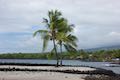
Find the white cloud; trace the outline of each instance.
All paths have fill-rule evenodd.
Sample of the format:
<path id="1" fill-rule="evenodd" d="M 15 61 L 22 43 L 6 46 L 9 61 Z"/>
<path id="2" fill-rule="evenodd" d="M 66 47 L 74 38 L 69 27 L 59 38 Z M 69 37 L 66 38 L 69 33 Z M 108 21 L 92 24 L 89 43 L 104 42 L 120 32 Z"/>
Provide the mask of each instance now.
<path id="1" fill-rule="evenodd" d="M 120 11 L 120 2 L 119 0 L 113 1 L 115 0 L 0 0 L 0 33 L 16 33 L 14 32 L 24 33 L 22 32 L 31 33 L 32 36 L 32 34 L 35 30 L 39 29 L 43 29 L 42 19 L 43 17 L 47 17 L 47 11 L 53 9 L 57 9 L 61 11 L 62 11 L 64 17 L 65 17 L 70 21 L 68 22 L 72 23 L 76 25 L 75 31 L 75 35 L 79 38 L 79 43 L 78 41 L 79 48 L 89 48 L 102 46 L 110 44 L 115 44 L 120 43 L 119 41 L 120 39 L 118 38 L 120 34 L 120 15 L 119 17 Z M 26 37 L 22 37 L 18 36 L 18 38 L 12 37 L 12 38 L 16 40 L 14 42 L 12 41 L 10 37 L 9 37 L 7 46 L 9 46 L 13 43 L 12 42 L 16 45 L 23 43 L 25 44 L 23 45 L 22 45 L 21 49 L 25 47 L 26 46 L 31 48 L 31 46 L 36 45 L 39 40 L 29 37 L 29 35 L 24 36 Z M 2 42 L 3 43 L 6 38 L 0 35 L 0 43 L 0 47 Z M 40 28 L 37 28 L 33 29 L 34 25 L 36 28 L 36 26 Z M 3 35 L 7 37 L 8 35 Z M 13 35 L 11 35 L 8 36 L 12 36 Z"/>
<path id="2" fill-rule="evenodd" d="M 110 36 L 120 37 L 120 32 L 112 32 L 111 31 Z"/>

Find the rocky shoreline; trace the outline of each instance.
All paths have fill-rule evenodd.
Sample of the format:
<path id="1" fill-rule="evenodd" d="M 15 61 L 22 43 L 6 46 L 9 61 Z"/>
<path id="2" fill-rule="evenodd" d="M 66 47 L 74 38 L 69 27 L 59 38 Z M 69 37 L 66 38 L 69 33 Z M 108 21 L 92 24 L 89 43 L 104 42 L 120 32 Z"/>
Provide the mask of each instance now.
<path id="1" fill-rule="evenodd" d="M 56 65 L 54 64 L 33 64 L 19 63 L 0 63 L 0 71 L 38 71 L 53 72 L 59 72 L 66 73 L 77 74 L 81 74 L 96 75 L 96 74 L 103 75 L 107 75 L 114 76 L 119 75 L 110 70 L 107 70 L 99 68 L 92 67 L 86 66 L 76 66 L 68 65 L 64 65 L 61 67 L 59 68 L 64 68 L 62 69 L 56 69 L 58 68 L 54 66 Z M 72 67 L 73 68 L 77 68 L 81 67 L 86 68 L 90 68 L 94 70 L 84 70 L 72 69 L 63 69 L 66 68 L 68 67 L 71 68 Z M 55 68 L 50 69 L 44 68 L 32 68 L 34 67 L 53 67 Z M 8 67 L 5 67 L 6 66 Z"/>
<path id="2" fill-rule="evenodd" d="M 14 80 L 12 79 L 17 80 L 24 80 L 22 79 L 29 80 L 34 80 L 32 79 L 37 80 L 74 80 L 75 77 L 76 79 L 77 80 L 119 80 L 120 76 L 120 74 L 117 74 L 110 70 L 107 70 L 93 67 L 85 66 L 79 66 L 65 65 L 57 67 L 56 68 L 55 64 L 34 64 L 18 63 L 0 63 L 0 80 Z M 50 79 L 46 77 L 46 76 L 50 77 Z M 55 74 L 53 75 L 51 77 L 51 74 Z M 24 76 L 25 77 L 20 77 L 20 76 Z M 29 76 L 31 77 L 28 77 Z"/>

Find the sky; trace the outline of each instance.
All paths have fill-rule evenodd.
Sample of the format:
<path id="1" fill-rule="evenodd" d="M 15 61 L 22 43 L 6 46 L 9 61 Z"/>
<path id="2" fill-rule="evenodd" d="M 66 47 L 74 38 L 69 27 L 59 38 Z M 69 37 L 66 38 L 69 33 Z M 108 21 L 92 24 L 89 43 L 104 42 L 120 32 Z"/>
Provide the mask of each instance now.
<path id="1" fill-rule="evenodd" d="M 63 16 L 64 17 L 68 19 L 69 23 L 74 24 L 75 24 L 75 26 L 73 34 L 75 34 L 78 38 L 78 49 L 84 49 L 100 47 L 104 46 L 119 45 L 120 43 L 120 0 L 0 0 L 0 53 L 25 52 L 41 52 L 42 50 L 42 41 L 40 37 L 38 36 L 33 38 L 33 34 L 36 30 L 41 29 L 45 29 L 45 25 L 42 22 L 43 17 L 47 18 L 47 14 L 48 10 L 53 10 L 57 9 L 62 12 Z M 52 47 L 53 46 L 51 42 L 50 42 L 46 51 L 50 51 Z"/>

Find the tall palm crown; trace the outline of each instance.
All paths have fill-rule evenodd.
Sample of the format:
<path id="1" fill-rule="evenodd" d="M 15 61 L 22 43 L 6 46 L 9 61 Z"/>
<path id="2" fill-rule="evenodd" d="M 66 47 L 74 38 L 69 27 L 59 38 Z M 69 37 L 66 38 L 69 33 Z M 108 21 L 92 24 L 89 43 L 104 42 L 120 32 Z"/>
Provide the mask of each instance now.
<path id="1" fill-rule="evenodd" d="M 58 31 L 56 35 L 58 36 L 56 36 L 57 38 L 58 44 L 63 45 L 64 45 L 66 49 L 70 51 L 71 50 L 75 50 L 76 46 L 77 48 L 76 40 L 77 42 L 77 37 L 72 34 L 72 33 L 74 29 L 74 25 L 73 24 L 69 25 L 67 20 L 66 19 L 62 19 L 64 20 L 61 22 L 60 28 L 59 26 Z M 70 48 L 71 48 L 71 49 L 70 50 Z"/>
<path id="2" fill-rule="evenodd" d="M 57 67 L 58 65 L 58 56 L 56 46 L 56 35 L 58 31 L 58 27 L 60 27 L 60 25 L 63 20 L 64 19 L 60 16 L 63 16 L 60 14 L 62 13 L 56 10 L 54 11 L 52 10 L 48 12 L 48 19 L 44 18 L 43 17 L 43 21 L 46 25 L 47 29 L 45 30 L 39 30 L 34 33 L 34 35 L 35 37 L 37 33 L 41 34 L 41 36 L 43 40 L 43 52 L 46 48 L 49 40 L 52 40 L 53 41 L 54 49 L 56 55 L 57 63 Z"/>
<path id="3" fill-rule="evenodd" d="M 74 25 L 69 25 L 67 20 L 65 18 L 61 23 L 59 29 L 58 27 L 58 31 L 56 35 L 57 35 L 56 38 L 60 47 L 60 53 L 62 54 L 62 51 L 63 46 L 64 46 L 66 50 L 71 52 L 72 51 L 76 51 L 77 44 L 76 43 L 77 39 L 78 38 L 73 35 L 72 35 L 71 31 L 72 32 L 74 28 Z M 62 56 L 61 54 L 61 58 L 59 59 L 61 59 L 60 64 L 62 67 Z"/>
<path id="4" fill-rule="evenodd" d="M 41 36 L 43 40 L 43 52 L 46 48 L 49 40 L 53 41 L 53 45 L 54 45 L 53 51 L 55 52 L 57 61 L 57 67 L 59 63 L 57 50 L 56 45 L 56 41 L 60 46 L 60 50 L 62 54 L 62 46 L 63 44 L 65 48 L 69 51 L 75 51 L 77 46 L 76 43 L 77 38 L 73 35 L 70 33 L 72 32 L 74 27 L 72 26 L 74 25 L 69 25 L 67 20 L 64 18 L 62 16 L 61 12 L 60 12 L 56 10 L 55 11 L 51 10 L 52 11 L 48 11 L 48 19 L 44 18 L 43 19 L 44 24 L 45 22 L 46 28 L 45 30 L 39 30 L 34 33 L 34 35 L 35 37 L 37 33 L 41 34 Z"/>

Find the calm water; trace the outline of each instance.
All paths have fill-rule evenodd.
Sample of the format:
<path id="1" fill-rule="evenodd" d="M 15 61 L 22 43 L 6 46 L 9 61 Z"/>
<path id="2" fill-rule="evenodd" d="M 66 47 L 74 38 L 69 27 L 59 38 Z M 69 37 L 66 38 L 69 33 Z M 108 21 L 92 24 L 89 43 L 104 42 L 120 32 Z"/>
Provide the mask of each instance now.
<path id="1" fill-rule="evenodd" d="M 109 64 L 109 62 L 85 62 L 77 60 L 63 60 L 63 64 L 66 65 L 82 65 L 94 67 L 101 68 L 114 71 L 116 73 L 120 74 L 120 66 L 118 67 L 108 67 L 104 65 Z M 35 64 L 33 63 L 42 64 L 56 64 L 56 60 L 47 60 L 33 59 L 0 59 L 0 63 L 11 63 L 9 62 L 14 63 L 28 63 Z"/>

